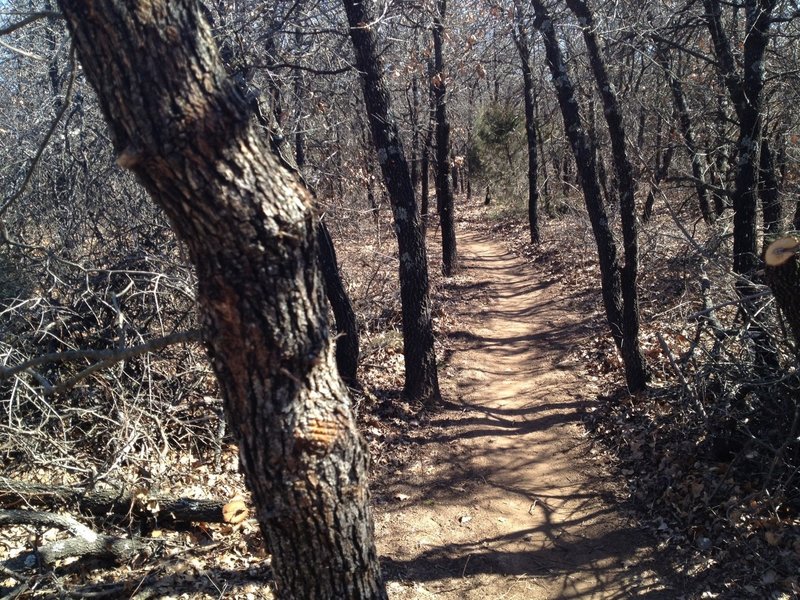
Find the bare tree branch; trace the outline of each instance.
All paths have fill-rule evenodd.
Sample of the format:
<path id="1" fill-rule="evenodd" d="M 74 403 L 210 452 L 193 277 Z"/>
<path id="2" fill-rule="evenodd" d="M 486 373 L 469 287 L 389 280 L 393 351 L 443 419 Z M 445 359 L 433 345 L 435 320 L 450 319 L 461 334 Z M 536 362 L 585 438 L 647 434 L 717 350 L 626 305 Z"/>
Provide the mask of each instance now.
<path id="1" fill-rule="evenodd" d="M 175 344 L 200 341 L 202 337 L 202 331 L 198 329 L 183 332 L 179 332 L 163 337 L 154 339 L 136 346 L 107 350 L 79 350 L 60 352 L 41 355 L 30 359 L 12 367 L 0 366 L 0 380 L 6 379 L 24 371 L 28 371 L 36 377 L 44 387 L 44 394 L 49 395 L 65 391 L 89 375 L 113 364 L 128 359 Z M 88 358 L 99 361 L 80 372 L 76 375 L 55 386 L 50 385 L 41 375 L 29 370 L 33 367 L 48 363 L 74 361 Z"/>
<path id="2" fill-rule="evenodd" d="M 56 18 L 61 19 L 62 17 L 61 13 L 56 11 L 39 11 L 41 12 L 32 13 L 23 19 L 0 30 L 0 36 L 7 35 L 32 23 L 38 20 L 49 18 Z"/>

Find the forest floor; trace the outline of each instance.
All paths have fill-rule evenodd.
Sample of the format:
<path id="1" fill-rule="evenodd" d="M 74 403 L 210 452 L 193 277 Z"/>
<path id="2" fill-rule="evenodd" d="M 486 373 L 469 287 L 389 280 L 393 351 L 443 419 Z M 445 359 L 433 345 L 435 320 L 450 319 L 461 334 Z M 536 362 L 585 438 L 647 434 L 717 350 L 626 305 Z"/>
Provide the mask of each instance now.
<path id="1" fill-rule="evenodd" d="M 598 393 L 591 379 L 580 376 L 573 357 L 591 333 L 590 314 L 580 311 L 581 300 L 549 273 L 513 253 L 475 218 L 461 225 L 458 238 L 461 269 L 456 277 L 443 284 L 457 300 L 448 308 L 452 321 L 445 360 L 439 373 L 446 405 L 407 431 L 408 460 L 376 474 L 375 489 L 377 539 L 391 598 L 495 599 L 582 598 L 676 598 L 664 574 L 655 539 L 639 527 L 624 506 L 620 484 L 602 463 L 601 454 L 581 424 L 582 415 Z"/>
<path id="2" fill-rule="evenodd" d="M 342 267 L 361 320 L 361 392 L 353 393 L 360 427 L 369 445 L 377 545 L 391 600 L 698 598 L 799 598 L 800 522 L 795 513 L 780 513 L 755 493 L 762 484 L 742 466 L 767 460 L 745 448 L 734 458 L 719 457 L 709 428 L 727 415 L 726 398 L 699 394 L 705 372 L 683 363 L 688 383 L 676 384 L 668 353 L 687 354 L 694 325 L 685 313 L 699 309 L 690 287 L 698 279 L 691 245 L 673 232 L 668 221 L 652 223 L 641 231 L 642 348 L 652 372 L 651 391 L 633 397 L 625 391 L 621 361 L 605 326 L 591 226 L 576 213 L 544 221 L 542 243 L 532 248 L 520 214 L 461 201 L 457 229 L 460 270 L 452 278 L 439 275 L 441 237 L 435 223 L 430 225 L 428 247 L 442 404 L 424 408 L 402 400 L 403 364 L 396 249 L 386 209 L 374 222 L 364 219 L 335 231 Z M 111 568 L 107 563 L 69 560 L 31 578 L 32 598 L 61 597 L 66 589 L 75 597 L 256 600 L 273 598 L 269 556 L 253 516 L 237 524 L 201 524 L 150 531 L 124 519 L 90 518 L 70 507 L 70 513 L 112 535 L 157 537 L 163 542 L 158 555 Z M 144 445 L 140 462 L 120 471 L 124 483 L 142 492 L 157 491 L 165 497 L 227 500 L 247 496 L 234 443 L 161 455 Z M 28 527 L 5 527 L 0 538 L 0 562 L 27 550 L 31 538 Z M 4 465 L 3 475 L 21 481 L 78 485 L 55 472 L 34 471 L 23 463 Z M 36 543 L 62 540 L 66 533 L 53 527 Z M 152 453 L 155 467 L 144 475 L 138 468 Z M 0 579 L 0 595 L 17 581 Z"/>

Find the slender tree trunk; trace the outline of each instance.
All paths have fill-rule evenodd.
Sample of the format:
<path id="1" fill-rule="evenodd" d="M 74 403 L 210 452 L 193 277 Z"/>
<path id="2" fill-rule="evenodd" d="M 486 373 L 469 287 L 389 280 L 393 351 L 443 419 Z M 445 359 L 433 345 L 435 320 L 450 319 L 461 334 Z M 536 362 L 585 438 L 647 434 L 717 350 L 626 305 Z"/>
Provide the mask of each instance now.
<path id="1" fill-rule="evenodd" d="M 417 185 L 419 179 L 418 170 L 419 129 L 418 119 L 419 107 L 419 87 L 416 72 L 412 76 L 412 87 L 411 91 L 412 95 L 412 103 L 410 116 L 412 125 L 411 165 L 411 175 L 412 189 L 416 191 Z"/>
<path id="2" fill-rule="evenodd" d="M 437 210 L 439 215 L 442 235 L 442 271 L 445 276 L 453 275 L 457 267 L 457 251 L 454 218 L 454 204 L 452 184 L 449 169 L 450 141 L 450 127 L 446 110 L 446 76 L 443 57 L 444 27 L 443 22 L 446 10 L 446 0 L 437 0 L 433 26 L 434 62 L 433 92 L 436 104 L 436 178 Z"/>
<path id="3" fill-rule="evenodd" d="M 433 140 L 435 125 L 436 106 L 433 92 L 432 81 L 434 70 L 433 60 L 429 59 L 427 66 L 427 76 L 429 83 L 428 89 L 429 111 L 429 116 L 427 123 L 426 132 L 421 164 L 421 202 L 420 209 L 422 217 L 421 222 L 424 231 L 426 227 L 429 215 L 430 177 L 430 163 L 433 147 Z"/>
<path id="4" fill-rule="evenodd" d="M 426 249 L 408 166 L 396 122 L 392 113 L 389 94 L 383 79 L 384 68 L 378 54 L 374 29 L 367 24 L 375 22 L 372 4 L 369 0 L 343 0 L 350 28 L 350 35 L 355 53 L 356 65 L 361 75 L 362 86 L 374 143 L 393 211 L 398 242 L 405 364 L 405 394 L 408 399 L 428 403 L 440 400 L 430 305 Z"/>
<path id="5" fill-rule="evenodd" d="M 680 79 L 676 76 L 671 67 L 667 49 L 658 46 L 655 53 L 657 61 L 663 69 L 668 81 L 672 96 L 673 102 L 678 119 L 678 125 L 684 140 L 684 144 L 691 161 L 692 175 L 701 213 L 705 222 L 710 224 L 714 222 L 716 215 L 711 208 L 704 172 L 704 159 L 700 153 L 695 142 L 691 119 Z"/>
<path id="6" fill-rule="evenodd" d="M 544 140 L 541 129 L 542 128 L 537 126 L 536 130 L 538 149 L 537 163 L 541 164 L 543 184 L 541 193 L 542 201 L 542 206 L 547 214 L 551 214 L 551 204 L 550 181 L 548 162 L 546 159 Z M 534 122 L 539 123 L 539 111 L 536 93 L 533 97 L 534 103 Z"/>
<path id="7" fill-rule="evenodd" d="M 296 119 L 294 140 L 295 150 L 295 161 L 298 169 L 301 169 L 306 165 L 304 128 L 302 115 L 304 103 L 303 99 L 304 93 L 304 84 L 303 73 L 300 68 L 295 68 L 292 76 L 294 85 L 294 96 Z M 295 44 L 298 51 L 302 48 L 302 31 L 298 28 L 295 33 Z"/>
<path id="8" fill-rule="evenodd" d="M 585 202 L 590 219 L 597 247 L 601 272 L 602 293 L 607 319 L 615 343 L 621 351 L 624 338 L 620 268 L 615 241 L 603 203 L 598 177 L 595 155 L 591 141 L 583 128 L 574 87 L 565 64 L 552 19 L 541 0 L 530 0 L 536 14 L 534 25 L 541 33 L 545 48 L 547 63 L 552 77 L 563 119 L 565 131 L 575 158 Z"/>
<path id="9" fill-rule="evenodd" d="M 325 221 L 320 219 L 317 229 L 317 239 L 319 250 L 319 260 L 324 279 L 326 295 L 333 310 L 337 335 L 335 352 L 337 368 L 344 382 L 351 387 L 357 386 L 357 374 L 359 355 L 359 334 L 356 316 L 340 274 L 334 245 Z"/>
<path id="10" fill-rule="evenodd" d="M 762 136 L 759 165 L 761 182 L 760 195 L 762 205 L 764 233 L 771 235 L 776 235 L 782 231 L 783 212 L 778 189 L 779 185 L 773 160 L 771 146 L 767 136 Z"/>
<path id="11" fill-rule="evenodd" d="M 420 200 L 421 228 L 425 229 L 427 222 L 429 211 L 429 183 L 430 161 L 430 139 L 432 135 L 432 129 L 429 128 L 426 141 L 421 160 L 421 181 Z"/>
<path id="12" fill-rule="evenodd" d="M 730 119 L 723 78 L 717 73 L 722 89 L 717 95 L 717 106 L 716 115 L 718 128 L 715 142 L 717 149 L 714 159 L 711 163 L 711 171 L 710 180 L 717 189 L 712 191 L 713 205 L 716 216 L 721 216 L 728 206 L 727 185 L 730 160 L 729 146 L 725 129 L 725 125 Z"/>
<path id="13" fill-rule="evenodd" d="M 622 350 L 628 387 L 632 393 L 644 390 L 649 377 L 639 342 L 639 310 L 637 286 L 638 268 L 638 232 L 636 220 L 635 194 L 636 190 L 632 167 L 626 151 L 626 132 L 616 93 L 608 75 L 595 32 L 596 25 L 593 15 L 584 0 L 567 0 L 567 4 L 581 23 L 584 40 L 588 50 L 590 63 L 602 102 L 611 140 L 613 158 L 618 188 L 622 226 L 625 263 L 621 273 L 623 308 L 623 341 Z"/>
<path id="14" fill-rule="evenodd" d="M 120 165 L 132 170 L 170 219 L 179 237 L 187 244 L 198 275 L 198 301 L 205 321 L 208 350 L 224 397 L 227 414 L 239 442 L 241 462 L 271 554 L 278 596 L 296 599 L 385 598 L 374 542 L 366 474 L 368 456 L 355 425 L 348 395 L 335 371 L 316 250 L 316 227 L 311 198 L 301 180 L 281 166 L 251 118 L 249 106 L 226 75 L 214 47 L 210 30 L 193 2 L 178 0 L 139 3 L 60 1 L 87 79 L 94 87 L 109 125 Z"/>
<path id="15" fill-rule="evenodd" d="M 657 162 L 652 184 L 647 197 L 643 211 L 643 221 L 647 222 L 651 219 L 653 212 L 656 192 L 659 188 L 660 183 L 667 177 L 672 159 L 675 151 L 675 145 L 671 143 L 660 158 L 657 157 Z"/>
<path id="16" fill-rule="evenodd" d="M 595 102 L 590 91 L 588 101 L 588 125 L 587 130 L 588 138 L 591 142 L 594 155 L 599 184 L 602 191 L 605 205 L 613 212 L 617 204 L 616 191 L 608 183 L 608 178 L 603 158 L 603 154 L 599 144 L 596 125 L 596 113 Z"/>
<path id="17" fill-rule="evenodd" d="M 537 137 L 537 127 L 535 113 L 534 84 L 530 61 L 529 35 L 523 24 L 523 13 L 521 0 L 514 0 L 515 12 L 513 36 L 519 54 L 523 79 L 523 87 L 526 137 L 528 156 L 528 189 L 529 193 L 528 208 L 528 215 L 530 234 L 532 244 L 539 244 L 541 240 L 539 224 L 539 210 Z"/>

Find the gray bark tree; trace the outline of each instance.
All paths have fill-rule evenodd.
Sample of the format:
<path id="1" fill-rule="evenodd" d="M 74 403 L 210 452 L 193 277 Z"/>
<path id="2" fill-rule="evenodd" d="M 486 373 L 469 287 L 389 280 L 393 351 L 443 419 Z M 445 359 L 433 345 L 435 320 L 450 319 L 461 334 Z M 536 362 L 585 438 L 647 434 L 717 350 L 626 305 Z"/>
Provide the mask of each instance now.
<path id="1" fill-rule="evenodd" d="M 530 50 L 529 33 L 523 22 L 523 11 L 521 0 L 514 0 L 514 25 L 512 31 L 513 38 L 519 54 L 523 80 L 523 87 L 525 114 L 525 125 L 528 155 L 528 219 L 532 244 L 538 244 L 541 240 L 538 215 L 539 209 L 537 135 L 537 126 L 535 114 L 535 94 L 533 76 L 530 61 L 531 55 Z"/>
<path id="2" fill-rule="evenodd" d="M 434 73 L 432 81 L 433 93 L 435 101 L 436 129 L 435 137 L 437 210 L 439 215 L 442 234 L 442 271 L 445 276 L 452 276 L 457 268 L 457 247 L 454 220 L 454 210 L 453 187 L 450 175 L 450 124 L 447 117 L 446 103 L 447 95 L 447 76 L 444 65 L 443 48 L 445 34 L 444 21 L 446 10 L 446 0 L 437 0 L 434 10 L 433 29 L 434 61 Z"/>
<path id="3" fill-rule="evenodd" d="M 110 130 L 120 165 L 132 170 L 169 218 L 179 237 L 187 244 L 198 278 L 198 300 L 205 323 L 207 347 L 223 394 L 227 416 L 238 440 L 242 466 L 257 509 L 260 526 L 271 552 L 276 585 L 280 598 L 385 598 L 374 542 L 366 475 L 368 454 L 357 431 L 348 394 L 336 372 L 317 257 L 316 224 L 310 195 L 297 176 L 281 166 L 251 116 L 251 108 L 224 71 L 207 25 L 193 0 L 155 0 L 148 3 L 60 1 L 86 77 L 96 91 Z"/>
<path id="4" fill-rule="evenodd" d="M 596 22 L 590 9 L 584 0 L 567 0 L 568 6 L 579 19 L 597 89 L 603 103 L 603 112 L 608 126 L 612 148 L 612 154 L 618 187 L 623 236 L 623 251 L 625 262 L 621 270 L 621 291 L 623 303 L 623 342 L 621 350 L 625 367 L 627 384 L 630 391 L 637 392 L 645 389 L 648 378 L 647 368 L 640 348 L 639 337 L 639 310 L 637 286 L 638 270 L 638 230 L 636 220 L 635 195 L 636 189 L 632 166 L 628 157 L 626 147 L 626 134 L 621 110 L 614 87 L 610 80 L 595 31 Z"/>
<path id="5" fill-rule="evenodd" d="M 348 20 L 357 66 L 361 74 L 363 93 L 374 144 L 392 206 L 398 243 L 405 365 L 405 379 L 404 394 L 409 399 L 429 403 L 440 399 L 429 291 L 427 255 L 419 212 L 417 208 L 408 165 L 396 121 L 393 115 L 389 94 L 383 79 L 383 66 L 378 54 L 374 28 L 368 25 L 375 22 L 371 3 L 367 0 L 342 0 Z"/>

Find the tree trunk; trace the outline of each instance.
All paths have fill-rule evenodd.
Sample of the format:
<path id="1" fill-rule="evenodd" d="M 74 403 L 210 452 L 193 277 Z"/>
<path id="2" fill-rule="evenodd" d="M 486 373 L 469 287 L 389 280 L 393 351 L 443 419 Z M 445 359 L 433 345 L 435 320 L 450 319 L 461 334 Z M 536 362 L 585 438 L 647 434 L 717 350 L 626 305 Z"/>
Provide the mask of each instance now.
<path id="1" fill-rule="evenodd" d="M 422 218 L 421 223 L 424 232 L 427 224 L 429 212 L 430 176 L 430 162 L 432 151 L 434 130 L 435 114 L 436 108 L 432 85 L 430 85 L 433 75 L 434 68 L 432 58 L 427 62 L 427 77 L 429 84 L 428 88 L 429 110 L 429 117 L 427 123 L 424 146 L 422 150 L 421 173 L 421 197 L 420 210 Z"/>
<path id="2" fill-rule="evenodd" d="M 665 179 L 668 174 L 670 165 L 675 151 L 675 145 L 671 143 L 662 156 L 656 158 L 657 162 L 655 171 L 653 175 L 653 180 L 644 206 L 642 219 L 646 223 L 651 219 L 653 212 L 656 192 L 659 188 L 660 183 Z"/>
<path id="3" fill-rule="evenodd" d="M 764 61 L 771 16 L 776 0 L 745 0 L 746 24 L 747 35 L 744 41 L 743 76 L 738 71 L 729 41 L 722 24 L 720 0 L 703 0 L 705 11 L 704 18 L 712 39 L 717 64 L 734 105 L 739 122 L 738 159 L 735 187 L 733 194 L 734 222 L 733 245 L 735 272 L 746 277 L 752 276 L 758 265 L 756 218 L 759 177 L 774 178 L 760 169 L 760 145 L 763 132 L 762 111 L 762 93 L 764 82 Z M 744 293 L 751 287 L 744 281 Z M 764 166 L 768 168 L 772 164 L 771 158 Z"/>
<path id="4" fill-rule="evenodd" d="M 295 156 L 295 162 L 298 169 L 302 169 L 305 165 L 306 161 L 305 142 L 303 118 L 304 96 L 304 83 L 303 72 L 300 68 L 294 67 L 293 73 L 295 112 L 295 132 L 294 136 Z M 302 32 L 299 27 L 294 34 L 296 50 L 300 53 L 302 50 Z"/>
<path id="5" fill-rule="evenodd" d="M 411 107 L 410 116 L 412 127 L 411 161 L 411 180 L 412 188 L 415 192 L 416 190 L 419 177 L 418 172 L 419 127 L 418 119 L 419 107 L 419 86 L 417 76 L 415 72 L 412 76 L 411 87 L 412 100 Z"/>
<path id="6" fill-rule="evenodd" d="M 639 309 L 637 288 L 638 266 L 638 235 L 635 202 L 635 185 L 632 166 L 627 156 L 624 123 L 614 87 L 610 81 L 595 32 L 596 27 L 593 15 L 584 0 L 567 0 L 567 4 L 581 23 L 584 40 L 588 50 L 590 63 L 602 102 L 611 140 L 613 158 L 619 194 L 620 214 L 622 223 L 625 264 L 621 273 L 623 308 L 623 344 L 621 349 L 625 366 L 627 386 L 632 393 L 644 390 L 649 377 L 639 343 Z"/>
<path id="7" fill-rule="evenodd" d="M 272 557 L 276 588 L 281 599 L 386 598 L 374 544 L 366 474 L 368 455 L 353 418 L 350 399 L 335 370 L 321 278 L 316 255 L 316 225 L 310 195 L 297 176 L 281 166 L 249 114 L 249 106 L 226 75 L 215 50 L 210 30 L 191 0 L 156 0 L 146 3 L 60 1 L 87 79 L 96 91 L 110 128 L 120 165 L 132 170 L 170 219 L 179 237 L 186 243 L 198 277 L 198 302 L 204 319 L 208 349 L 223 395 L 228 418 L 239 442 L 241 462 Z"/>
<path id="8" fill-rule="evenodd" d="M 528 215 L 531 243 L 538 244 L 541 240 L 538 215 L 539 211 L 537 136 L 537 127 L 535 113 L 534 82 L 530 64 L 530 52 L 528 31 L 523 26 L 523 14 L 521 0 L 514 0 L 515 12 L 513 36 L 520 58 L 523 77 L 523 88 L 525 115 L 525 124 L 528 155 L 528 189 L 529 193 L 528 208 Z"/>
<path id="9" fill-rule="evenodd" d="M 337 335 L 335 352 L 337 368 L 344 382 L 351 387 L 357 386 L 357 374 L 359 355 L 359 334 L 356 316 L 353 308 L 344 286 L 339 269 L 334 245 L 325 221 L 320 219 L 317 229 L 317 241 L 319 248 L 319 261 L 325 284 L 326 295 L 333 310 Z"/>
<path id="10" fill-rule="evenodd" d="M 672 96 L 673 102 L 678 119 L 678 125 L 684 140 L 684 144 L 691 160 L 692 175 L 701 213 L 705 222 L 710 224 L 714 222 L 716 214 L 711 208 L 704 172 L 704 160 L 698 150 L 694 137 L 691 120 L 681 82 L 672 70 L 667 50 L 662 47 L 657 47 L 655 54 L 657 60 L 667 77 Z"/>
<path id="11" fill-rule="evenodd" d="M 357 320 L 351 301 L 346 291 L 338 265 L 334 244 L 324 223 L 321 218 L 317 226 L 325 231 L 317 231 L 319 263 L 325 284 L 326 296 L 334 314 L 336 331 L 335 352 L 337 367 L 345 383 L 353 387 L 357 386 L 357 367 L 360 353 Z M 257 96 L 248 93 L 244 77 L 236 75 L 235 79 L 238 90 L 247 99 L 254 115 L 269 137 L 270 147 L 282 166 L 297 175 L 312 194 L 316 193 L 304 178 L 300 170 L 305 160 L 304 140 L 301 134 L 295 137 L 294 156 L 288 140 L 278 122 L 278 116 L 271 110 L 262 110 Z M 225 39 L 220 50 L 221 55 L 230 57 L 226 63 L 234 59 L 235 53 Z M 304 88 L 295 78 L 295 95 L 299 98 Z M 299 48 L 301 40 L 296 32 L 295 41 Z M 302 77 L 298 68 L 296 69 L 295 77 Z M 299 115 L 302 104 L 300 103 L 297 110 Z"/>
<path id="12" fill-rule="evenodd" d="M 761 143 L 759 164 L 761 184 L 759 192 L 762 206 L 764 232 L 769 235 L 778 235 L 782 229 L 782 208 L 779 193 L 775 167 L 770 144 L 767 137 L 763 135 Z"/>
<path id="13" fill-rule="evenodd" d="M 550 70 L 564 122 L 564 128 L 574 156 L 597 247 L 601 272 L 602 294 L 608 323 L 616 345 L 621 351 L 623 342 L 623 325 L 620 269 L 615 241 L 603 203 L 598 178 L 596 162 L 592 144 L 582 125 L 574 88 L 566 66 L 552 20 L 541 0 L 530 0 L 536 14 L 534 25 L 540 32 L 543 38 L 548 66 Z"/>
<path id="14" fill-rule="evenodd" d="M 542 169 L 542 174 L 543 184 L 541 192 L 541 203 L 544 209 L 547 214 L 552 214 L 550 190 L 550 179 L 548 165 L 546 158 L 544 139 L 542 133 L 542 128 L 537 126 L 536 129 L 537 142 L 538 146 L 537 161 L 540 165 Z M 534 122 L 539 124 L 539 110 L 536 93 L 533 95 L 534 107 Z"/>
<path id="15" fill-rule="evenodd" d="M 244 520 L 248 513 L 246 505 L 242 501 L 225 502 L 205 499 L 179 498 L 144 493 L 139 489 L 120 485 L 112 488 L 86 489 L 30 483 L 0 477 L 0 507 L 9 508 L 39 506 L 51 508 L 69 506 L 75 506 L 80 512 L 105 517 L 113 514 L 120 518 L 156 521 L 160 524 L 168 524 L 193 522 L 238 523 Z"/>
<path id="16" fill-rule="evenodd" d="M 363 92 L 374 143 L 392 206 L 398 240 L 405 365 L 405 396 L 411 400 L 428 403 L 440 400 L 430 303 L 426 248 L 407 163 L 397 125 L 391 109 L 389 94 L 383 79 L 384 68 L 378 54 L 374 29 L 363 24 L 373 23 L 372 4 L 366 0 L 342 0 L 347 14 L 357 67 L 361 75 Z"/>
<path id="17" fill-rule="evenodd" d="M 443 22 L 446 10 L 446 0 L 436 0 L 437 8 L 434 14 L 433 34 L 434 52 L 434 74 L 432 83 L 436 109 L 436 179 L 437 211 L 439 215 L 442 235 L 442 271 L 445 276 L 453 275 L 457 267 L 457 252 L 454 219 L 454 204 L 452 184 L 449 169 L 450 141 L 450 125 L 447 118 L 446 107 L 446 74 L 444 69 L 443 52 L 444 30 Z"/>

